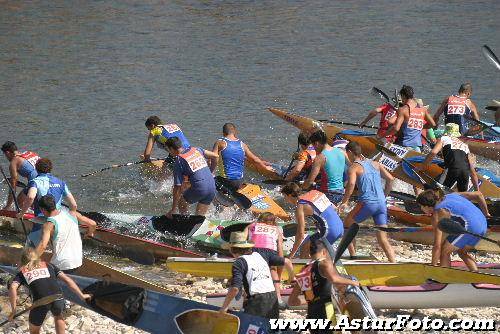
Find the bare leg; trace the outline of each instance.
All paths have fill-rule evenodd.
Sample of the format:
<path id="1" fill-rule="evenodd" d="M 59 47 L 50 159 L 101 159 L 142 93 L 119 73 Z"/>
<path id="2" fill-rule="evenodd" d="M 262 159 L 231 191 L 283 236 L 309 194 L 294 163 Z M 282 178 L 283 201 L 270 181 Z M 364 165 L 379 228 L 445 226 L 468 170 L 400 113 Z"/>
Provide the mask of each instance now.
<path id="1" fill-rule="evenodd" d="M 387 257 L 389 262 L 393 263 L 396 262 L 395 259 L 395 252 L 388 239 L 387 233 L 383 231 L 377 231 L 376 234 L 377 240 Z M 382 227 L 387 227 L 387 225 L 386 225 Z"/>
<path id="2" fill-rule="evenodd" d="M 179 213 L 183 215 L 187 215 L 188 213 L 189 204 L 186 202 L 183 196 L 182 195 L 179 201 L 178 207 L 179 209 Z"/>
<path id="3" fill-rule="evenodd" d="M 470 271 L 478 271 L 477 265 L 474 258 L 468 253 L 469 247 L 464 247 L 466 248 L 460 249 L 457 252 L 459 256 L 463 261 L 466 265 Z"/>
<path id="4" fill-rule="evenodd" d="M 29 330 L 30 334 L 39 334 L 40 332 L 41 326 L 36 326 L 30 323 L 29 324 Z"/>
<path id="5" fill-rule="evenodd" d="M 454 246 L 446 240 L 443 244 L 441 251 L 440 264 L 443 267 L 450 267 L 451 265 L 451 255 L 453 252 L 458 250 L 458 248 Z"/>
<path id="6" fill-rule="evenodd" d="M 65 330 L 66 326 L 65 321 L 62 315 L 54 317 L 55 323 L 56 334 L 65 334 Z"/>
<path id="7" fill-rule="evenodd" d="M 198 202 L 196 209 L 196 215 L 200 215 L 205 216 L 208 210 L 210 205 L 199 203 Z"/>
<path id="8" fill-rule="evenodd" d="M 281 293 L 280 294 L 281 284 L 279 278 L 278 271 L 277 273 L 276 267 L 271 267 L 271 275 L 278 299 L 280 301 L 282 300 Z"/>
<path id="9" fill-rule="evenodd" d="M 344 228 L 348 228 L 355 222 L 354 218 L 355 216 L 358 212 L 361 206 L 359 202 L 349 213 L 345 218 L 343 222 L 344 226 Z M 353 240 L 349 246 L 348 245 L 348 250 L 351 257 L 356 256 L 356 251 L 355 249 L 356 243 L 354 238 Z"/>

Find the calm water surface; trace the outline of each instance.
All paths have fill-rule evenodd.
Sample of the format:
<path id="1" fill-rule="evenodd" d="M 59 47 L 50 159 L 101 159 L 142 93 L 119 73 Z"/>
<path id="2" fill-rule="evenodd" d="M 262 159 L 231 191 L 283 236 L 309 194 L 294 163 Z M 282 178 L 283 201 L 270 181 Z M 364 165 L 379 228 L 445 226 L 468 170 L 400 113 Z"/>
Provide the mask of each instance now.
<path id="1" fill-rule="evenodd" d="M 193 144 L 210 148 L 219 135 L 223 122 L 232 121 L 239 125 L 241 137 L 258 153 L 269 160 L 286 162 L 295 145 L 296 130 L 265 111 L 267 106 L 285 107 L 299 113 L 320 118 L 330 116 L 350 121 L 360 121 L 368 110 L 379 102 L 369 96 L 368 91 L 374 85 L 390 92 L 404 83 L 414 86 L 416 94 L 435 109 L 443 97 L 455 92 L 462 82 L 469 81 L 474 84 L 474 98 L 484 119 L 494 119 L 483 107 L 493 98 L 500 100 L 500 73 L 483 58 L 480 47 L 486 43 L 500 55 L 500 1 L 494 1 L 370 1 L 278 1 L 0 1 L 0 141 L 10 140 L 52 159 L 55 165 L 54 173 L 65 179 L 79 200 L 81 208 L 98 211 L 161 213 L 166 210 L 163 195 L 169 192 L 170 183 L 157 184 L 142 177 L 136 168 L 123 169 L 83 179 L 78 175 L 110 164 L 136 160 L 144 147 L 147 134 L 143 125 L 146 117 L 154 113 L 166 120 L 179 123 Z"/>

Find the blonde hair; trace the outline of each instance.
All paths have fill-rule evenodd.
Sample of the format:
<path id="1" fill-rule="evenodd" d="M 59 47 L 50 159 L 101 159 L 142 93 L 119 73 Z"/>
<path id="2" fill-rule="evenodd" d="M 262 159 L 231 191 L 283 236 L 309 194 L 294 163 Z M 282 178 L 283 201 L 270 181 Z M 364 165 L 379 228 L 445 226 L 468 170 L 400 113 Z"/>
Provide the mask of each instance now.
<path id="1" fill-rule="evenodd" d="M 261 214 L 260 214 L 258 218 L 258 222 L 267 224 L 272 225 L 276 225 L 276 218 L 277 218 L 273 213 L 269 212 L 265 212 Z"/>
<path id="2" fill-rule="evenodd" d="M 21 257 L 21 267 L 25 267 L 29 270 L 37 269 L 40 265 L 41 260 L 39 256 L 36 252 L 34 248 L 28 247 L 24 249 L 24 250 Z"/>

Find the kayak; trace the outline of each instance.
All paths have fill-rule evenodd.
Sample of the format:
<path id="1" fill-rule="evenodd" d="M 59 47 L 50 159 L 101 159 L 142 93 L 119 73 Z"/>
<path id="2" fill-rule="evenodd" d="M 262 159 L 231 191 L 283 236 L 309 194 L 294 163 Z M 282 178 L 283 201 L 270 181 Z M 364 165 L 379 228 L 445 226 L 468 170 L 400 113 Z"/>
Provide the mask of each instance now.
<path id="1" fill-rule="evenodd" d="M 363 286 L 375 286 L 379 285 L 390 286 L 398 286 L 417 285 L 424 284 L 429 279 L 442 283 L 460 283 L 464 284 L 475 283 L 500 284 L 500 265 L 496 264 L 486 264 L 481 266 L 481 273 L 477 273 L 466 270 L 462 263 L 455 263 L 455 268 L 447 268 L 421 263 L 408 262 L 404 263 L 389 263 L 375 262 L 371 260 L 344 260 L 343 264 L 348 274 L 356 277 Z M 171 257 L 166 261 L 166 265 L 170 270 L 195 276 L 219 278 L 231 278 L 231 269 L 234 259 L 210 258 L 183 258 Z M 303 259 L 293 259 L 294 268 L 294 272 L 298 273 L 309 260 Z M 287 275 L 284 270 L 282 279 L 286 279 Z"/>
<path id="2" fill-rule="evenodd" d="M 293 114 L 283 110 L 275 108 L 269 108 L 269 111 L 301 130 L 310 133 L 318 130 L 322 130 L 326 133 L 329 140 L 333 140 L 337 136 L 350 141 L 356 141 L 361 145 L 363 152 L 367 157 L 374 157 L 380 162 L 397 178 L 420 188 L 424 188 L 421 181 L 410 176 L 403 170 L 402 164 L 392 158 L 380 153 L 376 146 L 379 142 L 373 135 L 354 130 L 346 130 L 329 123 L 320 122 L 310 118 Z M 484 196 L 488 198 L 495 199 L 500 196 L 500 189 L 488 180 L 479 176 L 481 182 L 480 189 Z M 423 155 L 413 150 L 409 150 L 400 146 L 392 144 L 387 144 L 386 147 L 394 152 L 401 158 L 423 157 Z M 443 169 L 436 164 L 432 164 L 425 172 L 435 179 L 443 173 Z"/>
<path id="3" fill-rule="evenodd" d="M 238 190 L 238 192 L 248 198 L 252 203 L 250 210 L 253 214 L 258 215 L 265 212 L 270 212 L 279 218 L 286 221 L 290 220 L 291 216 L 282 208 L 257 185 L 253 184 L 245 184 L 242 188 Z"/>
<path id="4" fill-rule="evenodd" d="M 398 206 L 392 205 L 387 205 L 387 211 L 388 215 L 394 218 L 396 223 L 409 226 L 414 226 L 431 225 L 431 215 L 423 214 L 418 214 L 409 212 L 402 208 Z"/>
<path id="5" fill-rule="evenodd" d="M 432 226 L 426 226 L 424 227 L 414 227 L 402 228 L 395 232 L 389 232 L 389 236 L 393 239 L 413 243 L 427 245 L 433 245 L 434 239 L 434 230 Z M 473 248 L 478 251 L 482 251 L 490 253 L 500 253 L 500 248 L 499 246 L 485 240 L 482 240 Z M 488 230 L 486 237 L 496 240 L 500 240 L 500 226 L 491 226 Z M 444 233 L 444 237 L 448 236 Z"/>
<path id="6" fill-rule="evenodd" d="M 165 259 L 171 256 L 202 257 L 203 254 L 158 242 L 122 234 L 109 229 L 98 226 L 94 235 L 98 239 L 110 244 L 114 245 L 130 247 L 136 247 L 141 250 L 152 254 L 158 259 Z M 16 218 L 16 212 L 12 211 L 0 210 L 0 227 L 12 230 L 14 229 L 18 233 L 23 233 L 21 222 Z M 27 214 L 23 217 L 27 220 L 35 219 L 34 214 Z M 98 214 L 101 221 L 97 221 L 98 224 L 102 223 L 102 219 L 107 218 L 106 215 Z M 101 245 L 106 246 L 106 243 L 98 243 Z M 92 215 L 88 215 L 92 218 L 97 218 Z M 180 223 L 182 223 L 182 219 L 179 219 Z"/>
<path id="7" fill-rule="evenodd" d="M 384 286 L 375 286 L 363 287 L 363 290 L 367 295 L 373 308 L 378 309 L 412 309 L 445 308 L 480 307 L 500 307 L 500 285 L 486 284 L 445 284 L 430 282 L 421 285 L 413 286 L 392 287 Z M 227 292 L 208 294 L 205 299 L 208 304 L 220 307 L 223 303 Z M 282 298 L 286 303 L 293 289 L 289 288 L 280 290 Z M 242 299 L 231 302 L 230 307 L 241 309 L 242 305 Z M 289 307 L 292 309 L 307 309 L 307 305 L 303 305 L 298 307 Z"/>
<path id="8" fill-rule="evenodd" d="M 241 312 L 227 313 L 219 313 L 217 307 L 174 296 L 160 293 L 146 289 L 119 283 L 112 283 L 85 277 L 70 275 L 83 292 L 91 294 L 92 298 L 89 302 L 83 301 L 64 283 L 60 283 L 65 299 L 89 309 L 123 324 L 155 334 L 177 333 L 181 334 L 212 333 L 242 334 L 253 333 L 271 333 L 269 320 Z M 2 266 L 0 269 L 11 274 L 15 274 L 15 268 Z"/>
<path id="9" fill-rule="evenodd" d="M 110 267 L 94 260 L 84 257 L 83 262 L 81 267 L 77 269 L 76 274 L 83 276 L 91 277 L 99 279 L 106 279 L 115 282 L 132 285 L 140 287 L 162 293 L 170 293 L 171 291 L 160 286 L 142 279 Z M 0 246 L 0 265 L 17 266 L 20 262 L 23 249 L 23 245 L 17 243 L 13 243 L 3 240 Z M 51 253 L 46 252 L 43 257 L 46 261 L 50 261 Z"/>
<path id="10" fill-rule="evenodd" d="M 492 140 L 485 139 L 466 137 L 460 137 L 461 140 L 467 143 L 471 152 L 473 153 L 498 162 L 500 159 L 500 142 L 496 139 L 490 139 Z"/>

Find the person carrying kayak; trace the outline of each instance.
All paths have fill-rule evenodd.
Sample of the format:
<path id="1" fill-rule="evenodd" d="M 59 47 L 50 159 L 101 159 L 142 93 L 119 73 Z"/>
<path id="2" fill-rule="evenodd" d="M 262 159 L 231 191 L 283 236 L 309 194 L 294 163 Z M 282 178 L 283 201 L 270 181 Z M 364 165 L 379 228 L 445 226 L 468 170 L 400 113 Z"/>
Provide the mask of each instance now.
<path id="1" fill-rule="evenodd" d="M 469 178 L 471 179 L 475 190 L 479 190 L 479 182 L 477 174 L 474 167 L 475 163 L 474 157 L 470 152 L 468 145 L 459 139 L 461 135 L 459 131 L 459 125 L 454 123 L 447 123 L 445 132 L 437 141 L 436 145 L 426 157 L 420 169 L 425 171 L 431 164 L 434 159 L 441 151 L 446 169 L 446 177 L 442 185 L 452 188 L 456 183 L 458 192 L 466 192 L 469 188 Z"/>
<path id="2" fill-rule="evenodd" d="M 276 225 L 276 216 L 268 211 L 259 215 L 257 222 L 253 223 L 246 227 L 245 231 L 248 235 L 248 240 L 254 243 L 254 251 L 260 254 L 265 258 L 272 256 L 276 256 L 283 257 L 283 233 L 281 227 Z M 281 275 L 281 270 L 277 270 L 277 267 L 274 266 L 270 268 L 271 270 L 271 274 L 278 298 L 280 308 L 287 305 L 282 300 L 280 291 L 281 287 L 280 277 Z M 285 258 L 285 262 L 289 262 L 289 259 Z"/>
<path id="3" fill-rule="evenodd" d="M 33 248 L 28 248 L 23 251 L 21 259 L 21 265 L 18 272 L 9 287 L 9 296 L 11 311 L 8 319 L 12 321 L 17 309 L 17 289 L 22 285 L 28 288 L 33 302 L 37 301 L 50 296 L 56 298 L 53 302 L 33 308 L 29 313 L 29 333 L 36 334 L 40 333 L 41 328 L 48 312 L 51 311 L 54 318 L 55 330 L 57 334 L 65 333 L 65 321 L 63 315 L 65 305 L 62 291 L 57 281 L 60 280 L 69 286 L 74 293 L 83 300 L 91 299 L 93 297 L 89 294 L 84 294 L 70 277 L 66 275 L 56 266 L 41 260 Z"/>
<path id="4" fill-rule="evenodd" d="M 390 126 L 394 124 L 396 120 L 396 108 L 392 104 L 388 103 L 384 103 L 384 104 L 370 111 L 366 118 L 360 123 L 359 122 L 359 127 L 362 128 L 372 119 L 378 114 L 380 114 L 380 118 L 379 125 L 377 132 L 377 136 L 381 138 L 385 138 L 386 142 L 392 143 L 396 138 L 394 135 L 386 136 L 386 133 Z"/>
<path id="5" fill-rule="evenodd" d="M 333 204 L 336 204 L 341 201 L 344 193 L 344 172 L 346 171 L 349 161 L 345 151 L 337 147 L 333 147 L 328 144 L 326 134 L 322 131 L 316 131 L 309 138 L 311 143 L 315 148 L 317 155 L 312 166 L 311 171 L 308 176 L 303 185 L 303 189 L 309 189 L 315 181 L 321 171 L 321 180 L 320 191 L 324 193 Z"/>
<path id="6" fill-rule="evenodd" d="M 28 182 L 35 178 L 38 174 L 35 168 L 35 164 L 40 158 L 36 153 L 29 151 L 20 152 L 14 142 L 7 141 L 2 145 L 1 150 L 9 162 L 10 181 L 12 189 L 16 189 L 19 176 L 26 178 Z M 9 210 L 14 202 L 14 199 L 11 193 L 9 192 L 8 198 L 3 210 Z M 19 195 L 23 194 L 23 191 Z"/>
<path id="7" fill-rule="evenodd" d="M 419 106 L 414 98 L 414 92 L 411 86 L 404 85 L 399 92 L 402 100 L 403 106 L 398 108 L 396 122 L 386 132 L 385 136 L 397 135 L 395 142 L 395 144 L 421 152 L 422 142 L 422 131 L 424 127 L 428 128 L 435 127 L 436 124 L 426 108 L 422 106 Z M 382 139 L 378 136 L 379 139 Z"/>
<path id="8" fill-rule="evenodd" d="M 344 277 L 339 274 L 330 257 L 325 245 L 317 233 L 311 237 L 310 246 L 310 253 L 312 261 L 303 268 L 300 273 L 295 276 L 296 281 L 293 285 L 293 289 L 289 297 L 288 302 L 288 306 L 298 306 L 307 304 L 307 319 L 327 319 L 335 322 L 335 310 L 332 301 L 332 289 L 335 285 L 337 289 L 339 285 L 347 286 L 348 285 L 359 286 L 359 282 Z M 331 330 L 310 330 L 310 334 L 331 333 Z M 298 297 L 303 294 L 305 302 Z"/>
<path id="9" fill-rule="evenodd" d="M 309 138 L 306 134 L 301 132 L 298 137 L 298 141 L 300 148 L 300 152 L 293 157 L 298 161 L 293 168 L 288 173 L 285 178 L 286 181 L 301 181 L 305 179 L 310 172 L 315 158 L 316 156 L 316 152 L 314 146 L 310 142 Z"/>
<path id="10" fill-rule="evenodd" d="M 294 243 L 291 251 L 289 257 L 293 258 L 301 246 L 307 243 L 305 231 L 306 223 L 306 217 L 310 216 L 315 217 L 318 224 L 317 228 L 322 232 L 328 241 L 332 244 L 343 235 L 344 230 L 342 221 L 338 215 L 333 205 L 323 192 L 313 190 L 301 195 L 301 188 L 295 183 L 288 183 L 280 190 L 288 204 L 296 205 L 295 215 L 297 222 L 297 230 Z"/>
<path id="11" fill-rule="evenodd" d="M 152 152 L 154 147 L 154 144 L 168 152 L 166 145 L 167 139 L 175 137 L 179 138 L 182 144 L 182 148 L 189 148 L 190 144 L 188 140 L 178 125 L 174 123 L 166 124 L 157 116 L 149 116 L 145 122 L 145 125 L 149 131 L 147 142 L 142 158 L 146 161 L 150 161 Z M 173 162 L 172 158 L 168 157 L 165 162 L 169 163 Z"/>
<path id="12" fill-rule="evenodd" d="M 254 164 L 259 165 L 262 169 L 272 170 L 268 163 L 257 156 L 249 149 L 248 145 L 241 141 L 237 136 L 237 130 L 235 125 L 231 123 L 226 123 L 223 127 L 223 136 L 216 141 L 213 147 L 213 152 L 222 158 L 221 176 L 226 179 L 229 184 L 236 189 L 239 189 L 243 185 L 244 179 L 245 159 L 250 159 Z M 215 159 L 211 165 L 211 169 L 213 173 L 217 165 L 217 159 Z"/>
<path id="13" fill-rule="evenodd" d="M 41 197 L 49 194 L 54 197 L 57 209 L 60 210 L 62 201 L 64 199 L 68 202 L 70 211 L 77 211 L 77 204 L 75 199 L 69 190 L 65 182 L 54 176 L 50 173 L 52 170 L 52 162 L 46 158 L 42 158 L 37 161 L 35 166 L 38 176 L 28 182 L 26 189 L 27 199 L 21 203 L 20 212 L 18 216 L 20 219 L 33 204 L 35 216 L 44 216 L 38 204 Z M 42 224 L 38 224 L 34 223 L 28 238 L 34 245 L 38 245 L 41 235 Z"/>
<path id="14" fill-rule="evenodd" d="M 442 232 L 438 227 L 438 223 L 441 219 L 450 218 L 454 221 L 462 225 L 467 231 L 484 236 L 487 230 L 487 223 L 486 216 L 489 216 L 486 203 L 484 197 L 480 192 L 456 193 L 449 194 L 442 196 L 432 189 L 428 189 L 417 196 L 417 202 L 420 206 L 423 212 L 427 214 L 432 214 L 432 222 L 434 229 L 434 242 L 432 252 L 432 265 L 438 265 L 439 264 L 444 267 L 450 267 L 451 261 L 451 254 L 456 252 L 467 266 L 469 270 L 474 271 L 478 270 L 476 262 L 469 252 L 482 239 L 468 234 L 454 235 L 449 235 L 444 241 Z M 483 209 L 483 212 L 470 201 L 478 202 Z"/>
<path id="15" fill-rule="evenodd" d="M 217 154 L 210 151 L 195 147 L 185 148 L 179 137 L 168 138 L 165 144 L 169 152 L 174 158 L 174 169 L 173 178 L 174 178 L 172 207 L 166 216 L 171 216 L 178 209 L 181 214 L 187 214 L 188 210 L 188 204 L 192 204 L 197 203 L 196 211 L 196 215 L 204 215 L 207 213 L 209 206 L 214 198 L 216 190 L 214 178 L 208 166 L 206 158 L 218 158 Z M 183 184 L 186 177 L 189 181 L 190 187 L 183 192 Z"/>
<path id="16" fill-rule="evenodd" d="M 479 114 L 475 105 L 470 98 L 472 95 L 472 83 L 463 83 L 460 87 L 457 95 L 453 95 L 449 96 L 444 99 L 434 115 L 435 124 L 437 124 L 442 114 L 444 114 L 444 120 L 445 124 L 450 123 L 454 123 L 459 125 L 459 130 L 462 135 L 465 135 L 469 129 L 469 121 L 465 118 L 468 117 L 479 120 Z"/>
<path id="17" fill-rule="evenodd" d="M 388 222 L 386 198 L 391 191 L 394 178 L 380 163 L 363 157 L 361 147 L 358 143 L 351 141 L 346 147 L 347 154 L 353 162 L 350 167 L 348 173 L 348 181 L 345 195 L 339 207 L 339 212 L 343 212 L 347 207 L 348 203 L 356 185 L 358 190 L 358 197 L 356 206 L 350 211 L 344 221 L 344 226 L 349 228 L 354 222 L 360 223 L 369 218 L 373 218 L 376 226 L 387 227 Z M 387 257 L 389 262 L 395 262 L 395 256 L 394 251 L 388 239 L 386 232 L 378 230 L 376 231 L 377 240 Z M 350 246 L 349 250 L 352 256 L 354 256 L 354 241 Z M 382 188 L 382 177 L 385 181 L 385 189 Z"/>
<path id="18" fill-rule="evenodd" d="M 73 274 L 82 264 L 83 255 L 82 250 L 82 242 L 79 229 L 79 223 L 82 222 L 87 228 L 86 236 L 93 236 L 96 228 L 96 222 L 81 215 L 79 220 L 75 212 L 56 209 L 56 201 L 52 195 L 46 195 L 41 197 L 38 202 L 38 206 L 46 219 L 42 228 L 42 234 L 40 243 L 36 247 L 36 252 L 40 257 L 45 252 L 48 245 L 51 244 L 52 252 L 52 257 L 50 263 L 54 265 L 67 274 Z"/>
<path id="19" fill-rule="evenodd" d="M 236 259 L 232 266 L 232 270 L 231 285 L 221 308 L 219 312 L 227 312 L 231 302 L 239 293 L 242 288 L 244 289 L 246 296 L 243 306 L 243 312 L 253 315 L 268 318 L 275 319 L 279 318 L 279 307 L 278 300 L 269 266 L 284 266 L 288 273 L 290 282 L 294 279 L 293 267 L 290 261 L 286 261 L 283 257 L 277 256 L 268 252 L 258 252 L 254 251 L 254 243 L 248 241 L 246 232 L 231 232 L 229 244 L 224 247 L 229 249 L 232 256 Z"/>

